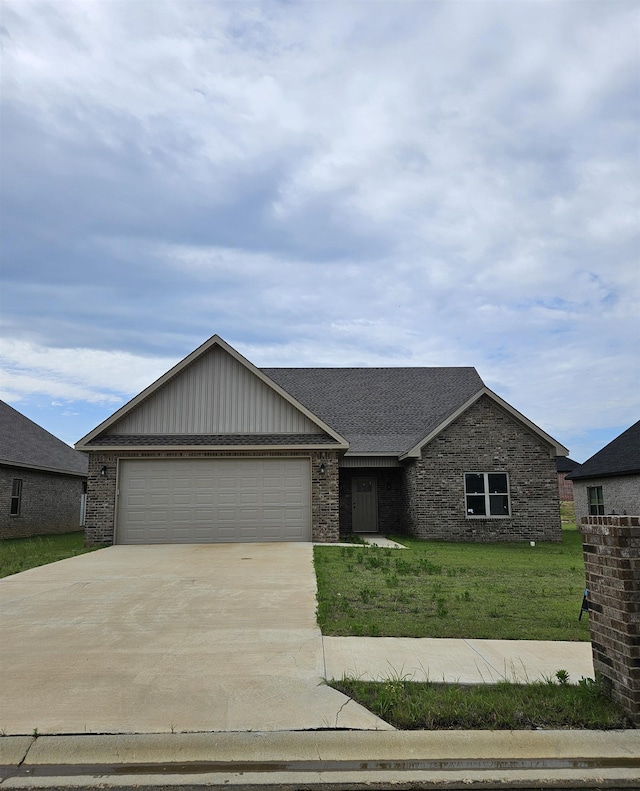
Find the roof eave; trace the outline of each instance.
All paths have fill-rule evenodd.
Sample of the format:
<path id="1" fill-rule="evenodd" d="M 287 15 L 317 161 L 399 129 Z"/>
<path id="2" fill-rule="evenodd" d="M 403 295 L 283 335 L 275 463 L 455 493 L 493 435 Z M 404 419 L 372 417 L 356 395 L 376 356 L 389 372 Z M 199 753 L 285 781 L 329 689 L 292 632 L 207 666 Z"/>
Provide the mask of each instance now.
<path id="1" fill-rule="evenodd" d="M 614 472 L 597 472 L 577 475 L 571 474 L 565 477 L 569 480 L 573 481 L 617 477 L 636 475 L 640 475 L 640 469 L 629 470 Z"/>
<path id="2" fill-rule="evenodd" d="M 117 452 L 117 453 L 128 452 L 134 453 L 141 452 L 236 452 L 243 451 L 247 452 L 266 451 L 315 451 L 319 450 L 343 452 L 347 449 L 349 445 L 339 444 L 293 444 L 271 445 L 186 445 L 94 445 L 84 448 L 84 452 L 94 453 Z"/>
<path id="3" fill-rule="evenodd" d="M 550 445 L 553 451 L 552 456 L 568 456 L 569 450 L 559 443 L 495 393 L 485 386 L 484 386 L 471 397 L 410 449 L 399 456 L 400 460 L 415 458 L 420 458 L 423 448 L 466 411 L 483 396 L 487 396 L 504 409 L 520 422 Z"/>
<path id="4" fill-rule="evenodd" d="M 39 472 L 44 472 L 70 476 L 83 478 L 87 478 L 87 472 L 83 472 L 53 467 L 49 467 L 40 465 L 36 465 L 15 461 L 0 459 L 0 466 L 31 470 Z"/>

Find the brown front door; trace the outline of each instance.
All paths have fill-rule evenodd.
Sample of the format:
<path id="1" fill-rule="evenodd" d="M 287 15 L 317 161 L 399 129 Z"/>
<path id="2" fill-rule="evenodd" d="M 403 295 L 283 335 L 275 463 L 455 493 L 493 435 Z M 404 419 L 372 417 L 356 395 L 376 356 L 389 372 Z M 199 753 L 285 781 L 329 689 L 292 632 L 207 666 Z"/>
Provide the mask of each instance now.
<path id="1" fill-rule="evenodd" d="M 373 533 L 378 532 L 377 482 L 375 478 L 371 477 L 357 477 L 352 479 L 352 531 L 356 533 Z"/>

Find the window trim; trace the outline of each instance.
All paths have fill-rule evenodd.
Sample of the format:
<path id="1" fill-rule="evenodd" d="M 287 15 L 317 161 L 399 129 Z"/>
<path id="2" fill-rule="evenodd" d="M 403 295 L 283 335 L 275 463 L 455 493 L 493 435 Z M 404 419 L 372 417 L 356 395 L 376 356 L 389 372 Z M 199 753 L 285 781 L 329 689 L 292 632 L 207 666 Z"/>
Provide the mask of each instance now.
<path id="1" fill-rule="evenodd" d="M 12 485 L 10 503 L 10 517 L 16 517 L 20 516 L 23 484 L 23 480 L 19 478 L 14 478 L 12 481 Z"/>
<path id="2" fill-rule="evenodd" d="M 603 487 L 601 486 L 587 486 L 587 503 L 589 516 L 603 516 L 605 513 L 604 506 Z M 595 497 L 592 502 L 592 493 L 595 493 Z"/>
<path id="3" fill-rule="evenodd" d="M 465 518 L 475 520 L 485 520 L 508 519 L 512 518 L 511 503 L 510 485 L 509 474 L 505 471 L 500 470 L 482 471 L 470 471 L 463 472 L 464 506 Z M 500 492 L 499 494 L 507 497 L 508 514 L 490 514 L 490 498 L 491 494 L 488 483 L 490 475 L 504 475 L 506 480 L 506 492 Z M 484 496 L 486 514 L 474 514 L 470 513 L 467 505 L 469 496 Z M 484 493 L 467 492 L 467 475 L 482 475 L 484 479 Z"/>

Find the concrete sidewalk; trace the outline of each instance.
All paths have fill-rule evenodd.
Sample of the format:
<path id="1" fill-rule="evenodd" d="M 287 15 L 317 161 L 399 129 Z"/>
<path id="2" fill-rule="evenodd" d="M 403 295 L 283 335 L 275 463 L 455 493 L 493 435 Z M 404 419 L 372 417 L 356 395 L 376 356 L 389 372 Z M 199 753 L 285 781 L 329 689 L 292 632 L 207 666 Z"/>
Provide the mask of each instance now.
<path id="1" fill-rule="evenodd" d="M 319 789 L 375 789 L 548 788 L 617 789 L 637 788 L 640 775 L 640 740 L 636 731 L 467 731 L 421 732 L 350 732 L 179 734 L 174 735 L 7 737 L 0 739 L 0 781 L 2 789 L 71 788 L 168 788 Z"/>
<path id="2" fill-rule="evenodd" d="M 390 678 L 404 678 L 408 680 L 470 684 L 493 683 L 504 681 L 523 683 L 554 678 L 556 671 L 563 669 L 569 673 L 570 683 L 576 684 L 583 677 L 594 678 L 591 643 L 509 640 L 337 637 L 323 636 L 326 679 L 335 679 L 350 676 L 365 680 L 379 681 Z"/>

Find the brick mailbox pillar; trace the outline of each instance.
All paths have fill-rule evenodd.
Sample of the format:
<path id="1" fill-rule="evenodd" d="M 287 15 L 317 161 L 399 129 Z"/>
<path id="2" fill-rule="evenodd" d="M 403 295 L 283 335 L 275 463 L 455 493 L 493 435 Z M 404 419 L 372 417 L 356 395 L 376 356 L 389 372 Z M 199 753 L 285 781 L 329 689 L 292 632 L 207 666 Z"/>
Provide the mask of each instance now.
<path id="1" fill-rule="evenodd" d="M 587 587 L 589 594 L 589 614 L 594 670 L 600 673 L 611 685 L 612 697 L 624 707 L 634 723 L 640 724 L 640 516 L 591 516 L 582 518 L 579 529 L 582 535 Z"/>

